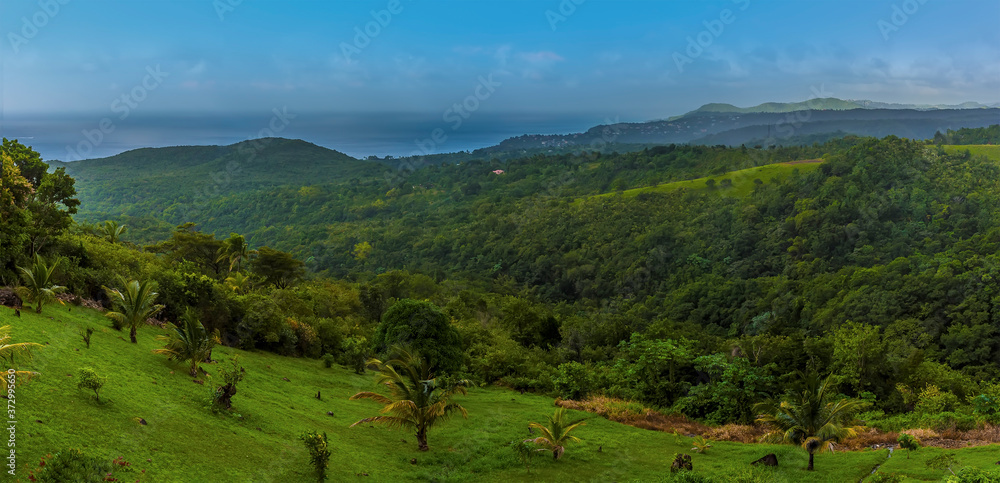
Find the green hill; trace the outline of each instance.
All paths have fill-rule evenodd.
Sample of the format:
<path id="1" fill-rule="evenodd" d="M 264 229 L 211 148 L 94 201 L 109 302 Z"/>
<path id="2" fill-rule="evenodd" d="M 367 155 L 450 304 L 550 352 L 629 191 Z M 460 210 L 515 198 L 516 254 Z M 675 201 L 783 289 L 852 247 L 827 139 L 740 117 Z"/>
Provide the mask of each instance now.
<path id="1" fill-rule="evenodd" d="M 76 179 L 78 195 L 83 207 L 79 214 L 81 220 L 102 219 L 106 216 L 140 216 L 156 213 L 158 218 L 172 221 L 190 217 L 208 208 L 220 199 L 235 194 L 263 193 L 281 186 L 292 185 L 297 187 L 328 183 L 348 182 L 352 179 L 376 177 L 383 171 L 384 167 L 303 141 L 278 138 L 266 138 L 224 146 L 189 146 L 138 149 L 107 158 L 64 163 L 56 161 L 51 163 L 52 168 L 64 167 L 69 175 Z"/>
<path id="2" fill-rule="evenodd" d="M 800 102 L 788 103 L 770 102 L 744 108 L 724 103 L 712 103 L 706 104 L 684 115 L 685 116 L 695 113 L 708 112 L 733 113 L 781 113 L 805 110 L 842 110 L 859 109 L 863 107 L 856 103 L 835 98 L 818 98 Z"/>
<path id="3" fill-rule="evenodd" d="M 305 431 L 327 432 L 333 450 L 328 481 L 532 481 L 665 481 L 673 453 L 691 453 L 696 474 L 732 481 L 860 481 L 887 458 L 884 451 L 824 453 L 817 457 L 817 472 L 805 472 L 806 453 L 793 445 L 750 445 L 717 441 L 704 455 L 690 452 L 691 438 L 629 427 L 581 412 L 573 416 L 590 418 L 577 432 L 584 442 L 570 445 L 560 462 L 539 453 L 528 474 L 507 444 L 530 436 L 525 429 L 529 421 L 541 421 L 553 411 L 553 399 L 496 388 L 475 388 L 457 400 L 468 409 L 469 419 L 452 419 L 430 431 L 431 452 L 418 452 L 412 433 L 364 426 L 349 428 L 349 424 L 378 412 L 375 403 L 346 399 L 358 391 L 373 389 L 373 375 L 359 375 L 338 366 L 326 370 L 319 361 L 218 347 L 212 354 L 219 364 L 202 364 L 209 373 L 204 385 L 194 384 L 185 367 L 150 352 L 161 345 L 153 338 L 165 330 L 145 326 L 135 346 L 113 330 L 98 312 L 77 307 L 48 306 L 41 316 L 25 311 L 16 319 L 8 308 L 0 308 L 0 325 L 13 325 L 15 341 L 36 341 L 45 347 L 35 349 L 35 358 L 18 369 L 39 371 L 40 376 L 16 387 L 17 481 L 23 481 L 44 455 L 69 447 L 109 460 L 120 457 L 131 464 L 131 473 L 114 473 L 122 481 L 163 482 L 312 481 L 306 450 L 297 437 Z M 237 355 L 248 373 L 233 401 L 233 414 L 214 414 L 209 408 L 211 385 L 220 365 Z M 922 464 L 942 450 L 925 447 L 910 459 L 892 458 L 882 468 L 923 480 L 943 476 Z M 91 392 L 76 388 L 76 370 L 87 365 L 108 378 L 98 403 Z M 965 465 L 991 468 L 998 446 L 959 450 L 959 460 Z M 751 470 L 748 463 L 772 451 L 781 462 L 778 470 Z M 86 326 L 95 329 L 89 350 L 77 334 Z"/>

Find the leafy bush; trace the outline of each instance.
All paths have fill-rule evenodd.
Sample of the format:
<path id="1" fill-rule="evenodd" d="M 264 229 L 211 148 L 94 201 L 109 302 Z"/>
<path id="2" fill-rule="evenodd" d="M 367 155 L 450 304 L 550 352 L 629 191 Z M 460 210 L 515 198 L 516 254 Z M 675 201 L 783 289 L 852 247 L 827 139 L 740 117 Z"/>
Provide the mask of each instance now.
<path id="1" fill-rule="evenodd" d="M 1000 470 L 986 470 L 974 467 L 961 468 L 955 475 L 947 477 L 946 483 L 1000 483 Z"/>
<path id="2" fill-rule="evenodd" d="M 556 392 L 560 398 L 578 400 L 588 395 L 592 390 L 593 383 L 590 369 L 586 366 L 580 363 L 574 361 L 565 363 L 559 365 L 553 378 L 553 385 Z"/>
<path id="3" fill-rule="evenodd" d="M 458 331 L 452 326 L 448 316 L 432 303 L 407 299 L 402 299 L 394 304 L 385 312 L 372 340 L 372 346 L 377 355 L 384 356 L 391 347 L 397 344 L 404 344 L 409 346 L 428 360 L 435 371 L 450 373 L 458 371 L 462 366 L 464 356 Z"/>
<path id="4" fill-rule="evenodd" d="M 364 337 L 358 336 L 352 336 L 343 341 L 341 350 L 343 363 L 351 368 L 358 374 L 364 374 L 370 352 L 368 340 Z"/>
<path id="5" fill-rule="evenodd" d="M 903 476 L 896 473 L 890 473 L 878 472 L 867 481 L 870 483 L 900 483 L 905 480 Z"/>
<path id="6" fill-rule="evenodd" d="M 99 376 L 91 367 L 85 367 L 78 370 L 78 376 L 79 380 L 78 384 L 78 388 L 93 390 L 97 401 L 100 401 L 99 397 L 99 393 L 106 381 L 106 378 Z"/>
<path id="7" fill-rule="evenodd" d="M 66 482 L 91 483 L 132 480 L 121 473 L 134 473 L 135 471 L 131 464 L 119 457 L 110 462 L 104 459 L 85 454 L 75 449 L 67 449 L 42 458 L 39 463 L 39 467 L 29 472 L 28 480 L 38 483 L 62 483 Z"/>
<path id="8" fill-rule="evenodd" d="M 518 440 L 511 443 L 511 447 L 514 452 L 523 463 L 528 473 L 530 473 L 530 463 L 532 458 L 537 452 L 536 448 L 526 440 Z"/>
<path id="9" fill-rule="evenodd" d="M 317 481 L 321 482 L 327 480 L 326 471 L 331 453 L 329 450 L 327 435 L 324 431 L 321 436 L 318 432 L 309 431 L 301 435 L 300 438 L 304 443 L 310 455 L 310 462 L 314 468 L 317 476 Z"/>
<path id="10" fill-rule="evenodd" d="M 321 359 L 325 368 L 331 368 L 336 361 L 335 357 L 331 354 L 327 353 L 323 355 Z"/>

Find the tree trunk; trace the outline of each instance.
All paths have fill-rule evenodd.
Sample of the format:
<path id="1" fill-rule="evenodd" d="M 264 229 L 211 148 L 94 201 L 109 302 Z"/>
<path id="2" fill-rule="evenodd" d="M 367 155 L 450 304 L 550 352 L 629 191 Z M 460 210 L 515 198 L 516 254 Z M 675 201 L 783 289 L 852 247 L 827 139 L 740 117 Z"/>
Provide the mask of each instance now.
<path id="1" fill-rule="evenodd" d="M 130 338 L 132 343 L 137 343 L 136 333 L 136 329 L 137 330 L 135 326 L 130 327 Z"/>
<path id="2" fill-rule="evenodd" d="M 814 469 L 814 455 L 813 453 L 809 453 L 809 461 L 807 469 L 809 471 L 813 471 Z"/>
<path id="3" fill-rule="evenodd" d="M 42 303 L 43 302 L 39 301 L 36 308 L 36 313 L 40 314 L 42 310 Z"/>
<path id="4" fill-rule="evenodd" d="M 427 442 L 426 428 L 420 428 L 417 433 L 416 436 L 418 444 L 418 449 L 421 451 L 428 451 L 429 449 Z"/>
<path id="5" fill-rule="evenodd" d="M 190 371 L 189 372 L 192 377 L 196 377 L 197 375 L 197 363 L 192 357 L 192 362 Z"/>

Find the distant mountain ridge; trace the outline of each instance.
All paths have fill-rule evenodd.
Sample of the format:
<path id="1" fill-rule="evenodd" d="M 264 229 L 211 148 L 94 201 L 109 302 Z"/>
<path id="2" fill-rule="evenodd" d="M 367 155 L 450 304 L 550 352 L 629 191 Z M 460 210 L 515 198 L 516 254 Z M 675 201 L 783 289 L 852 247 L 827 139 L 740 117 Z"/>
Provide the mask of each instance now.
<path id="1" fill-rule="evenodd" d="M 780 113 L 807 110 L 840 110 L 863 109 L 887 109 L 928 110 L 951 109 L 978 109 L 1000 107 L 1000 103 L 986 104 L 971 101 L 953 105 L 941 104 L 907 104 L 891 103 L 867 100 L 844 100 L 836 98 L 817 98 L 806 101 L 788 103 L 774 102 L 769 102 L 749 107 L 743 108 L 727 103 L 709 103 L 683 115 L 670 117 L 668 120 L 678 119 L 692 114 L 705 112 L 726 113 Z"/>

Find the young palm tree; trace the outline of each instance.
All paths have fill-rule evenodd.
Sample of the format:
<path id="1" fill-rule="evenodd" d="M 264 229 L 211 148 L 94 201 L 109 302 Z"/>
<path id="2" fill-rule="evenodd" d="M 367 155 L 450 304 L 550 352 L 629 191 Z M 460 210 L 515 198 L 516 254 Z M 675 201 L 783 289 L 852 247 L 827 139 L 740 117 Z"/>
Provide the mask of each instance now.
<path id="1" fill-rule="evenodd" d="M 246 260 L 252 255 L 258 253 L 254 250 L 251 250 L 244 236 L 235 233 L 231 233 L 229 238 L 223 241 L 223 245 L 219 248 L 217 262 L 229 261 L 229 272 L 231 273 L 235 267 L 237 272 L 241 271 L 242 262 Z"/>
<path id="2" fill-rule="evenodd" d="M 100 226 L 100 230 L 108 240 L 110 243 L 115 244 L 119 239 L 127 230 L 127 225 L 120 225 L 116 222 L 112 220 L 107 220 Z"/>
<path id="3" fill-rule="evenodd" d="M 53 281 L 53 275 L 62 258 L 58 258 L 49 266 L 40 255 L 36 255 L 34 262 L 30 267 L 19 267 L 24 286 L 17 288 L 20 295 L 36 304 L 36 313 L 41 313 L 43 304 L 56 300 L 56 295 L 66 290 L 64 286 L 55 285 Z"/>
<path id="4" fill-rule="evenodd" d="M 757 421 L 771 425 L 774 429 L 763 437 L 763 442 L 783 442 L 802 445 L 809 454 L 808 470 L 814 470 L 814 455 L 826 441 L 836 441 L 855 435 L 855 430 L 846 426 L 857 411 L 863 408 L 864 403 L 858 400 L 846 399 L 835 400 L 830 376 L 821 381 L 817 373 L 809 376 L 802 375 L 806 382 L 800 392 L 791 394 L 777 406 L 773 401 L 759 404 L 754 408 L 760 415 Z"/>
<path id="5" fill-rule="evenodd" d="M 166 341 L 166 346 L 161 349 L 154 349 L 153 353 L 168 355 L 169 359 L 174 360 L 190 361 L 190 375 L 196 378 L 198 364 L 208 359 L 211 355 L 212 348 L 220 342 L 217 330 L 214 334 L 209 334 L 201 322 L 197 318 L 194 309 L 188 308 L 178 324 L 170 324 L 170 328 L 174 330 L 173 334 L 157 336 L 157 340 Z"/>
<path id="6" fill-rule="evenodd" d="M 132 343 L 137 343 L 136 334 L 138 327 L 165 307 L 154 304 L 157 294 L 156 290 L 157 286 L 156 281 L 146 280 L 141 282 L 134 280 L 126 282 L 124 278 L 118 277 L 124 289 L 116 289 L 104 288 L 116 311 L 107 312 L 105 316 L 112 320 L 115 328 L 119 330 L 125 327 L 130 327 L 130 338 Z"/>
<path id="7" fill-rule="evenodd" d="M 237 294 L 243 294 L 253 289 L 254 285 L 254 281 L 252 277 L 241 272 L 236 272 L 225 279 L 226 286 Z"/>
<path id="8" fill-rule="evenodd" d="M 41 344 L 29 342 L 15 343 L 8 343 L 11 338 L 10 334 L 11 330 L 11 326 L 0 327 L 0 359 L 6 367 L 13 366 L 18 358 L 30 359 L 31 355 L 30 350 L 33 347 L 42 347 Z M 39 373 L 28 371 L 16 371 L 14 376 L 22 380 L 27 380 Z M 3 394 L 7 394 L 7 387 L 8 381 L 6 376 L 0 378 L 0 386 Z"/>
<path id="9" fill-rule="evenodd" d="M 415 430 L 419 451 L 425 451 L 429 449 L 427 442 L 427 430 L 457 411 L 467 418 L 467 411 L 460 405 L 451 401 L 452 396 L 460 393 L 464 395 L 469 382 L 465 380 L 445 383 L 434 378 L 427 360 L 402 348 L 396 347 L 393 352 L 397 355 L 391 360 L 384 362 L 372 358 L 368 364 L 375 366 L 378 372 L 376 380 L 378 385 L 384 385 L 392 397 L 388 397 L 374 392 L 360 392 L 351 397 L 350 400 L 371 399 L 383 405 L 382 416 L 369 417 L 356 422 L 350 427 L 369 422 L 383 425 L 393 428 L 409 428 Z"/>
<path id="10" fill-rule="evenodd" d="M 543 451 L 547 450 L 553 452 L 553 458 L 557 460 L 561 457 L 565 450 L 565 445 L 569 442 L 579 442 L 580 439 L 569 434 L 573 430 L 586 424 L 583 419 L 570 422 L 565 421 L 566 412 L 565 408 L 558 408 L 553 415 L 549 417 L 549 426 L 533 422 L 529 424 L 529 428 L 537 428 L 542 435 L 536 438 L 524 440 L 547 447 Z"/>

